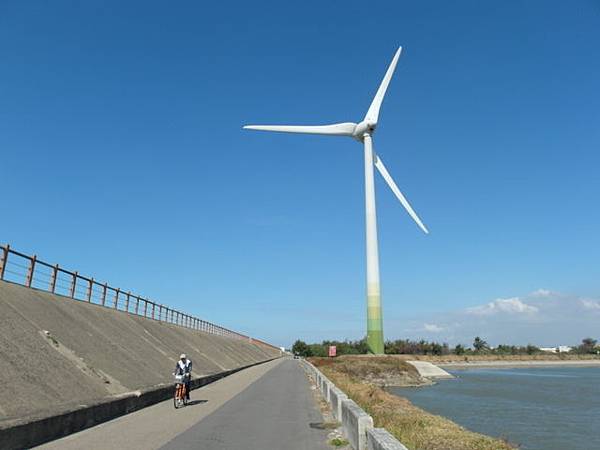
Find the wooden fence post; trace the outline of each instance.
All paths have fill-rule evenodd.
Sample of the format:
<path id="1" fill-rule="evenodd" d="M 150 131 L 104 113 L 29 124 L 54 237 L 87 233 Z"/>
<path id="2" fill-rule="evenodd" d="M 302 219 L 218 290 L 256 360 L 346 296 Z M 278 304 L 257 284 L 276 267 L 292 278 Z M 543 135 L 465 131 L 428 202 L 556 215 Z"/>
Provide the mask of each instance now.
<path id="1" fill-rule="evenodd" d="M 56 293 L 55 292 L 57 279 L 58 273 L 58 264 L 55 264 L 52 269 L 52 273 L 51 276 L 49 289 L 52 294 Z"/>
<path id="2" fill-rule="evenodd" d="M 94 283 L 93 278 L 92 278 L 88 280 L 87 300 L 87 302 L 91 302 L 92 291 L 93 283 Z"/>
<path id="3" fill-rule="evenodd" d="M 3 249 L 2 258 L 0 261 L 0 280 L 4 280 L 4 275 L 6 268 L 8 260 L 9 250 L 10 252 L 10 246 L 7 244 Z"/>
<path id="4" fill-rule="evenodd" d="M 36 255 L 32 255 L 34 257 L 30 258 L 30 264 L 28 270 L 26 278 L 26 282 L 25 286 L 29 288 L 31 287 L 33 280 L 34 273 L 36 260 L 37 259 Z"/>
<path id="5" fill-rule="evenodd" d="M 70 295 L 71 298 L 75 298 L 75 293 L 77 278 L 78 273 L 77 271 L 73 274 L 72 275 L 72 279 Z"/>

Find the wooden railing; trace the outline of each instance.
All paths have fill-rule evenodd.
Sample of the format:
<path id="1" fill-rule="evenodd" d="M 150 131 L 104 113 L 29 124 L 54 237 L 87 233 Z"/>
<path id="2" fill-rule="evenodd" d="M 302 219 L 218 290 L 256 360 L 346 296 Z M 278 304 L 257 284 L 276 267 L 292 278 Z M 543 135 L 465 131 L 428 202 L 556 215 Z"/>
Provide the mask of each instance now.
<path id="1" fill-rule="evenodd" d="M 55 294 L 117 310 L 155 320 L 169 323 L 199 331 L 235 339 L 240 339 L 254 342 L 274 348 L 278 348 L 264 342 L 190 315 L 140 296 L 128 291 L 110 286 L 106 283 L 102 283 L 91 277 L 82 276 L 77 272 L 66 270 L 57 264 L 53 265 L 38 259 L 36 255 L 30 256 L 14 250 L 8 244 L 0 247 L 0 281 L 7 281 L 23 285 L 29 288 L 39 289 Z"/>

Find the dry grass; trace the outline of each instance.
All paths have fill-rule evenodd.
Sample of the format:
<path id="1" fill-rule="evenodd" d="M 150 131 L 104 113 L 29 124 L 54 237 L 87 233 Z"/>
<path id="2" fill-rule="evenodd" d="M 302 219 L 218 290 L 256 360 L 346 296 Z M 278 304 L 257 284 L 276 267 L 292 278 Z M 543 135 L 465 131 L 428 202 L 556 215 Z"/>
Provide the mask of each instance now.
<path id="1" fill-rule="evenodd" d="M 384 427 L 411 450 L 510 450 L 515 448 L 502 440 L 469 431 L 449 420 L 443 417 L 431 414 L 415 406 L 406 399 L 390 394 L 378 386 L 364 382 L 364 376 L 374 373 L 380 374 L 386 370 L 404 370 L 414 375 L 414 368 L 398 358 L 378 357 L 366 358 L 346 356 L 334 360 L 317 358 L 310 359 L 320 370 L 351 398 L 372 416 L 376 427 Z"/>
<path id="2" fill-rule="evenodd" d="M 372 356 L 368 357 L 347 355 L 336 358 L 312 358 L 321 367 L 333 368 L 337 372 L 345 374 L 357 380 L 369 382 L 376 379 L 387 378 L 398 378 L 403 379 L 407 382 L 402 384 L 421 384 L 423 380 L 416 369 L 412 365 L 401 359 L 396 358 Z"/>

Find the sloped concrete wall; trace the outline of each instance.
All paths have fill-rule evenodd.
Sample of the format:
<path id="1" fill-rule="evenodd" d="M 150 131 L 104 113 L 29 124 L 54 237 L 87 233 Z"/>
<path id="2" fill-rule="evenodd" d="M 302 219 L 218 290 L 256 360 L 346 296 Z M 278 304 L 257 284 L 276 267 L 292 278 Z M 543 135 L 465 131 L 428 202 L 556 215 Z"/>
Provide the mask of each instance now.
<path id="1" fill-rule="evenodd" d="M 25 416 L 44 417 L 61 413 L 83 405 L 91 405 L 135 391 L 171 384 L 173 371 L 179 354 L 184 352 L 193 360 L 195 376 L 203 376 L 238 368 L 279 356 L 278 350 L 256 343 L 220 337 L 128 314 L 0 281 L 0 425 Z"/>

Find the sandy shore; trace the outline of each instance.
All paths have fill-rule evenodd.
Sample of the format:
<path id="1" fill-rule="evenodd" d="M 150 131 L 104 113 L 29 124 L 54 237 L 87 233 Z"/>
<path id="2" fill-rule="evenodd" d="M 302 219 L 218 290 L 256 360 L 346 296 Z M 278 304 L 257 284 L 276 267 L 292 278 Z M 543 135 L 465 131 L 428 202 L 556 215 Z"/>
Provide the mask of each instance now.
<path id="1" fill-rule="evenodd" d="M 508 360 L 456 362 L 434 363 L 436 365 L 448 369 L 461 369 L 486 367 L 495 368 L 544 367 L 550 367 L 555 366 L 562 367 L 566 366 L 577 367 L 596 367 L 600 366 L 600 359 L 596 359 L 592 360 L 536 360 L 524 361 Z"/>

